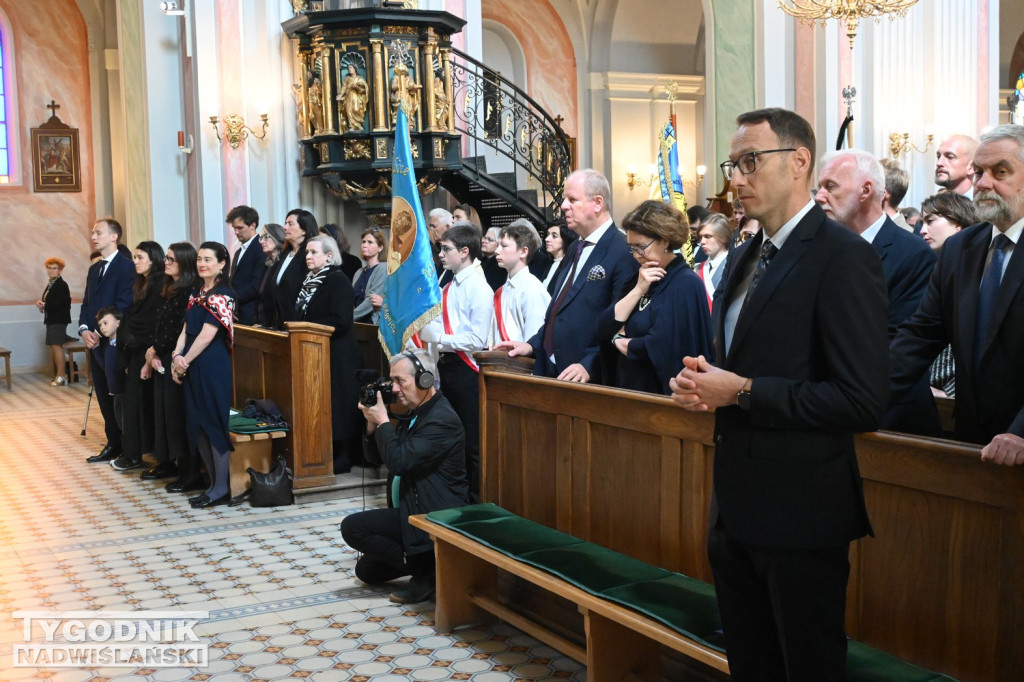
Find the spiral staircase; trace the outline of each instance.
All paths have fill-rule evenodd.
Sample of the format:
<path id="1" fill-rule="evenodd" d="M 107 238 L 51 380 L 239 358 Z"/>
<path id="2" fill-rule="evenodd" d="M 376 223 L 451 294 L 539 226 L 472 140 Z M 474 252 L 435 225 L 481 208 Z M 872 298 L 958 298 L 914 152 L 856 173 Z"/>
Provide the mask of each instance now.
<path id="1" fill-rule="evenodd" d="M 395 131 L 392 115 L 402 98 L 411 105 L 410 134 L 414 169 L 422 195 L 431 194 L 441 186 L 460 202 L 475 206 L 487 227 L 501 227 L 522 216 L 529 219 L 540 229 L 560 214 L 563 181 L 571 168 L 569 144 L 558 123 L 528 95 L 499 73 L 451 46 L 451 36 L 462 30 L 465 21 L 446 12 L 381 8 L 327 9 L 315 2 L 312 10 L 301 10 L 281 25 L 297 45 L 303 81 L 294 87 L 304 176 L 317 176 L 339 199 L 354 199 L 377 224 L 389 224 L 392 167 Z M 345 100 L 354 89 L 364 98 L 352 104 Z"/>

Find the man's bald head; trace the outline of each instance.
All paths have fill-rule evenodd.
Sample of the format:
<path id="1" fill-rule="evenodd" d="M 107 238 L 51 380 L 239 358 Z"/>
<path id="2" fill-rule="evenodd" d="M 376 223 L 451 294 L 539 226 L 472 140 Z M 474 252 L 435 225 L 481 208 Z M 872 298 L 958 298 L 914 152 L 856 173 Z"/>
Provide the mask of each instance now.
<path id="1" fill-rule="evenodd" d="M 978 143 L 974 138 L 960 134 L 949 137 L 941 143 L 936 153 L 935 183 L 945 190 L 965 194 L 971 189 L 974 174 L 972 164 Z"/>

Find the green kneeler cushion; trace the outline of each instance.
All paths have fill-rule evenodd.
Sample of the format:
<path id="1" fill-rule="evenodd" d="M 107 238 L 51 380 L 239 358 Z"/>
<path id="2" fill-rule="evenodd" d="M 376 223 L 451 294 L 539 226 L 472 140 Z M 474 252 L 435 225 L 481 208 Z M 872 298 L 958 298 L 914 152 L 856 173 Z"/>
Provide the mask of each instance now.
<path id="1" fill-rule="evenodd" d="M 229 432 L 248 435 L 258 433 L 266 433 L 278 431 L 288 431 L 288 426 L 267 426 L 265 422 L 255 419 L 243 417 L 241 413 L 234 413 L 229 416 Z"/>
<path id="2" fill-rule="evenodd" d="M 639 612 L 679 632 L 688 638 L 718 651 L 725 651 L 714 587 L 710 584 L 639 561 L 622 554 L 520 517 L 490 503 L 428 513 L 427 518 L 521 562 L 552 574 L 589 593 Z M 956 682 L 953 678 L 923 669 L 850 639 L 849 643 L 847 672 L 849 682 Z"/>

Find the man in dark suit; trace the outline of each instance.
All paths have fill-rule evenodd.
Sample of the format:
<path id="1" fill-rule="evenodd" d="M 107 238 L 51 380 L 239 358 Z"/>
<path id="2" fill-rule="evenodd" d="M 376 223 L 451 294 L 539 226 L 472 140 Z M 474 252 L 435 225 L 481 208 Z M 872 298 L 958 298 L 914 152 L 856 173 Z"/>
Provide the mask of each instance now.
<path id="1" fill-rule="evenodd" d="M 250 325 L 254 323 L 256 300 L 260 294 L 260 286 L 265 270 L 265 255 L 256 236 L 258 230 L 259 216 L 257 210 L 245 205 L 239 205 L 230 210 L 225 220 L 234 231 L 239 243 L 231 259 L 230 274 L 230 284 L 236 296 L 236 316 L 239 323 Z"/>
<path id="2" fill-rule="evenodd" d="M 853 433 L 875 429 L 886 405 L 886 287 L 878 256 L 866 241 L 829 219 L 809 195 L 816 141 L 809 124 L 797 114 L 781 109 L 766 109 L 741 115 L 723 169 L 749 216 L 759 220 L 764 230 L 734 250 L 715 301 L 716 351 L 720 369 L 700 358 L 684 357 L 684 369 L 671 383 L 674 401 L 690 411 L 716 410 L 714 484 L 708 545 L 733 680 L 845 681 L 846 642 L 844 622 L 849 542 L 870 532 L 853 442 Z"/>
<path id="3" fill-rule="evenodd" d="M 638 263 L 632 256 L 624 237 L 614 224 L 610 212 L 610 187 L 606 178 L 595 169 L 574 171 L 566 180 L 561 208 L 568 227 L 580 237 L 565 258 L 571 261 L 555 279 L 554 295 L 546 313 L 544 326 L 527 342 L 503 342 L 496 345 L 495 350 L 508 350 L 510 356 L 536 356 L 534 374 L 570 381 L 614 384 L 609 367 L 603 367 L 597 333 L 597 316 L 619 297 L 627 281 L 638 272 Z"/>
<path id="4" fill-rule="evenodd" d="M 942 348 L 951 343 L 956 366 L 955 438 L 984 445 L 980 458 L 1000 464 L 1024 464 L 1024 262 L 1024 255 L 1015 254 L 1024 226 L 1024 125 L 1002 125 L 983 135 L 973 161 L 974 201 L 978 216 L 986 222 L 965 229 L 946 240 L 920 306 L 899 331 L 890 348 L 893 394 L 902 395 L 923 375 Z"/>
<path id="5" fill-rule="evenodd" d="M 831 151 L 823 159 L 815 198 L 829 217 L 850 229 L 872 244 L 881 260 L 888 293 L 888 334 L 890 340 L 895 337 L 898 328 L 917 309 L 935 265 L 934 252 L 922 239 L 898 227 L 884 211 L 882 204 L 885 191 L 885 175 L 882 165 L 870 154 L 862 150 Z M 891 406 L 881 423 L 881 428 L 937 438 L 942 435 L 942 427 L 926 375 L 907 395 Z"/>
<path id="6" fill-rule="evenodd" d="M 96 222 L 91 232 L 90 241 L 94 250 L 100 253 L 100 258 L 88 270 L 86 287 L 81 307 L 78 332 L 84 343 L 91 352 L 89 356 L 89 372 L 95 388 L 96 398 L 105 422 L 106 444 L 100 452 L 88 458 L 87 463 L 112 461 L 122 454 L 122 434 L 116 420 L 113 401 L 102 365 L 101 358 L 95 356 L 99 348 L 100 335 L 97 330 L 96 313 L 106 306 L 115 306 L 124 313 L 133 302 L 133 286 L 136 272 L 132 260 L 119 252 L 118 244 L 123 232 L 121 225 L 112 218 L 104 218 Z"/>

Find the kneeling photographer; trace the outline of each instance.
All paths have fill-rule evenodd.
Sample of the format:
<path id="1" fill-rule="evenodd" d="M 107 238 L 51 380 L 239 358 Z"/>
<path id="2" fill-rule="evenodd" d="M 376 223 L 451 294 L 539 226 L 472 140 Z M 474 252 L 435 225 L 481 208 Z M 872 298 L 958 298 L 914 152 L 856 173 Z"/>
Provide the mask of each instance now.
<path id="1" fill-rule="evenodd" d="M 370 465 L 385 464 L 389 471 L 389 507 L 355 513 L 345 518 L 341 524 L 342 536 L 347 544 L 363 554 L 355 566 L 355 576 L 366 584 L 377 585 L 408 575 L 412 577 L 406 587 L 391 594 L 390 600 L 397 603 L 414 603 L 430 599 L 434 593 L 434 547 L 428 534 L 408 524 L 408 516 L 467 504 L 468 494 L 464 458 L 464 428 L 445 396 L 434 389 L 435 366 L 429 354 L 419 349 L 393 356 L 390 361 L 391 386 L 389 391 L 386 381 L 379 381 L 361 390 L 360 409 L 368 422 L 364 442 L 364 457 Z M 397 402 L 407 410 L 393 426 L 387 407 L 387 402 Z"/>

